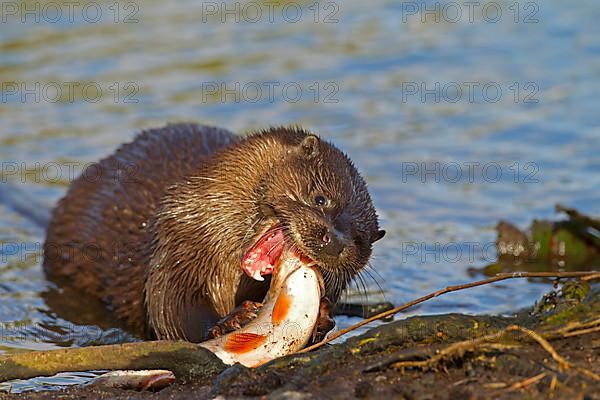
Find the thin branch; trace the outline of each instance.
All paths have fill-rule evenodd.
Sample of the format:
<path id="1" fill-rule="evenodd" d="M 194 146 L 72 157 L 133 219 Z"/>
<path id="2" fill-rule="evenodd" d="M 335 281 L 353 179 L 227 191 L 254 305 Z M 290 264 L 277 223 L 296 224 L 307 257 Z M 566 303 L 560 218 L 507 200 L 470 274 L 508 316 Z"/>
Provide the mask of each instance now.
<path id="1" fill-rule="evenodd" d="M 464 355 L 466 352 L 474 350 L 477 347 L 492 341 L 499 340 L 508 333 L 516 331 L 525 334 L 535 341 L 546 350 L 559 365 L 562 370 L 572 369 L 596 381 L 600 382 L 600 375 L 571 363 L 559 354 L 554 348 L 543 336 L 530 329 L 516 325 L 512 325 L 500 331 L 485 335 L 475 339 L 471 339 L 453 343 L 441 350 L 433 356 L 425 360 L 413 361 L 400 361 L 392 363 L 392 367 L 396 369 L 405 368 L 432 368 L 443 361 Z"/>
<path id="2" fill-rule="evenodd" d="M 548 333 L 544 333 L 544 337 L 548 339 L 562 338 L 572 336 L 580 335 L 588 333 L 593 332 L 600 327 L 600 317 L 592 320 L 584 322 L 574 321 L 568 323 L 564 326 L 558 329 Z"/>
<path id="3" fill-rule="evenodd" d="M 535 383 L 547 376 L 548 372 L 543 372 L 534 376 L 519 382 L 517 382 L 509 387 L 504 390 L 506 391 L 513 391 L 525 388 L 525 387 Z"/>
<path id="4" fill-rule="evenodd" d="M 571 363 L 557 353 L 550 343 L 539 334 L 529 329 L 516 325 L 512 325 L 506 328 L 505 332 L 513 331 L 517 330 L 526 334 L 532 338 L 542 346 L 552 357 L 559 365 L 561 368 L 566 369 L 572 368 L 584 375 L 596 381 L 600 382 L 600 375 L 593 372 L 584 368 L 577 366 Z"/>
<path id="5" fill-rule="evenodd" d="M 433 356 L 426 360 L 412 361 L 401 361 L 393 363 L 391 367 L 398 369 L 407 367 L 426 368 L 430 368 L 437 364 L 442 360 L 463 355 L 467 352 L 472 350 L 479 346 L 491 341 L 496 340 L 503 336 L 507 331 L 500 331 L 477 338 L 454 343 L 441 350 Z"/>
<path id="6" fill-rule="evenodd" d="M 516 325 L 512 325 L 507 327 L 504 332 L 517 331 L 524 333 L 529 336 L 541 345 L 552 357 L 559 365 L 564 370 L 568 369 L 573 366 L 568 361 L 558 354 L 551 344 L 545 339 L 540 335 L 532 330 Z M 600 380 L 600 378 L 597 379 Z"/>
<path id="7" fill-rule="evenodd" d="M 584 281 L 592 280 L 600 278 L 600 273 L 594 273 L 587 276 L 580 278 Z"/>
<path id="8" fill-rule="evenodd" d="M 484 285 L 515 278 L 574 278 L 591 279 L 600 278 L 600 272 L 596 271 L 575 271 L 573 272 L 526 272 L 500 273 L 491 278 L 459 285 L 449 286 L 404 304 L 395 308 L 381 313 L 369 318 L 349 327 L 336 332 L 329 336 L 321 342 L 311 345 L 300 351 L 300 353 L 308 352 L 316 349 L 352 331 L 377 320 L 391 316 L 423 302 L 447 293 Z"/>
<path id="9" fill-rule="evenodd" d="M 576 331 L 574 331 L 564 334 L 563 337 L 569 337 L 586 334 L 594 332 L 600 331 L 600 326 L 596 326 L 598 327 L 589 328 Z"/>

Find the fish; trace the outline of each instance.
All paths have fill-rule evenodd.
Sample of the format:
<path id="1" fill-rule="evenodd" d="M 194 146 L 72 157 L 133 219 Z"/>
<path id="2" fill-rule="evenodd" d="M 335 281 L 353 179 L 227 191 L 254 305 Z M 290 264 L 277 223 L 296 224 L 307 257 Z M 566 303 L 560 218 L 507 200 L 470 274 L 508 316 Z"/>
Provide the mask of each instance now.
<path id="1" fill-rule="evenodd" d="M 313 262 L 287 249 L 274 269 L 270 287 L 256 318 L 241 328 L 217 338 L 197 344 L 211 351 L 226 364 L 231 365 L 238 363 L 248 367 L 256 367 L 279 357 L 294 353 L 306 346 L 312 336 L 319 316 L 321 296 L 324 291 L 323 279 Z M 115 370 L 101 375 L 91 380 L 86 385 L 143 391 L 156 391 L 168 386 L 177 380 L 174 373 L 168 370 Z"/>
<path id="2" fill-rule="evenodd" d="M 168 370 L 117 370 L 102 374 L 86 384 L 90 386 L 95 386 L 116 388 L 130 390 L 147 391 L 145 390 L 156 391 L 161 390 L 176 381 L 174 373 Z"/>
<path id="3" fill-rule="evenodd" d="M 274 269 L 270 287 L 256 318 L 240 329 L 214 339 L 199 343 L 199 345 L 211 351 L 226 364 L 231 365 L 237 363 L 250 367 L 257 367 L 273 359 L 293 353 L 305 347 L 311 338 L 319 315 L 320 300 L 323 292 L 323 280 L 313 263 L 287 249 Z"/>

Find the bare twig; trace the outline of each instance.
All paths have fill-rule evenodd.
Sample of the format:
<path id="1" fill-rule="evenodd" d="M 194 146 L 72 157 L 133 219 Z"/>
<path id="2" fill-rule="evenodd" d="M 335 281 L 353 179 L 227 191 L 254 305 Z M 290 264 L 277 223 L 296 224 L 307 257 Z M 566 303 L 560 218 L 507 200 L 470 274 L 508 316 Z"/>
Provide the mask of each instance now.
<path id="1" fill-rule="evenodd" d="M 502 389 L 507 387 L 509 385 L 503 382 L 492 382 L 490 383 L 483 384 L 483 387 L 489 389 Z"/>
<path id="2" fill-rule="evenodd" d="M 526 328 L 515 325 L 512 325 L 506 329 L 506 331 L 515 330 L 521 331 L 529 336 L 539 343 L 547 352 L 551 354 L 552 358 L 564 369 L 572 368 L 584 375 L 596 381 L 600 382 L 600 375 L 581 367 L 575 365 L 571 363 L 558 354 L 548 341 L 540 335 L 533 331 Z"/>
<path id="3" fill-rule="evenodd" d="M 566 325 L 558 329 L 551 332 L 544 333 L 544 337 L 548 339 L 563 338 L 571 336 L 575 336 L 585 334 L 593 332 L 600 328 L 600 318 L 597 318 L 590 321 L 584 322 L 575 321 L 567 323 Z"/>
<path id="4" fill-rule="evenodd" d="M 600 326 L 598 326 L 596 327 L 584 329 L 579 330 L 570 332 L 563 335 L 563 337 L 569 337 L 586 334 L 594 332 L 600 331 Z"/>
<path id="5" fill-rule="evenodd" d="M 581 280 L 586 281 L 597 279 L 600 279 L 600 273 L 596 273 L 592 274 L 588 275 L 590 276 L 585 276 L 581 278 Z"/>
<path id="6" fill-rule="evenodd" d="M 514 384 L 505 389 L 505 391 L 513 391 L 518 390 L 535 383 L 547 376 L 548 372 L 543 372 L 534 376 L 519 382 L 517 382 Z"/>
<path id="7" fill-rule="evenodd" d="M 529 329 L 516 325 L 511 325 L 505 329 L 504 333 L 512 331 L 519 331 L 529 336 L 541 345 L 552 357 L 559 365 L 562 369 L 569 369 L 572 365 L 568 361 L 558 354 L 549 342 L 537 333 Z"/>
<path id="8" fill-rule="evenodd" d="M 579 278 L 583 279 L 588 278 L 587 280 L 600 278 L 600 272 L 596 271 L 576 271 L 572 272 L 526 272 L 500 273 L 491 278 L 459 285 L 449 286 L 409 302 L 390 310 L 383 312 L 349 327 L 336 332 L 320 342 L 307 347 L 299 352 L 303 353 L 314 350 L 352 331 L 377 320 L 391 316 L 423 302 L 447 293 L 484 285 L 493 283 L 504 280 L 518 278 Z"/>
<path id="9" fill-rule="evenodd" d="M 402 361 L 391 364 L 395 368 L 409 368 L 413 367 L 420 368 L 431 368 L 437 365 L 440 361 L 462 356 L 465 352 L 470 351 L 488 342 L 500 339 L 508 333 L 516 331 L 525 334 L 542 346 L 559 365 L 560 368 L 564 370 L 572 369 L 596 381 L 600 381 L 600 375 L 571 363 L 559 354 L 549 342 L 541 335 L 532 330 L 516 325 L 511 325 L 503 330 L 476 338 L 459 342 L 453 343 L 438 352 L 438 353 L 426 360 L 412 361 Z"/>
<path id="10" fill-rule="evenodd" d="M 438 353 L 426 360 L 412 361 L 403 361 L 397 362 L 392 365 L 395 368 L 408 368 L 412 367 L 421 368 L 431 368 L 441 361 L 445 359 L 461 356 L 466 352 L 471 350 L 490 341 L 498 339 L 506 333 L 505 331 L 501 331 L 490 334 L 474 339 L 467 340 L 450 344 L 449 346 L 439 351 Z"/>

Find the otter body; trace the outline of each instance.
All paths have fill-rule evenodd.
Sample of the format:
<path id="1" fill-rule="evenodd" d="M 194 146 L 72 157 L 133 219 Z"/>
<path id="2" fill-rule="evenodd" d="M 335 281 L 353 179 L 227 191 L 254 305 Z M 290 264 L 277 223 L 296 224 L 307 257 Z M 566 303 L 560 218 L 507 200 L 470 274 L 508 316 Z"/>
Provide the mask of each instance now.
<path id="1" fill-rule="evenodd" d="M 62 284 L 71 285 L 102 300 L 134 332 L 151 338 L 201 341 L 217 321 L 245 300 L 261 301 L 269 287 L 268 276 L 285 246 L 318 265 L 323 275 L 328 297 L 334 302 L 350 281 L 368 262 L 372 243 L 383 235 L 364 182 L 348 158 L 334 146 L 301 129 L 275 128 L 242 138 L 222 129 L 192 124 L 172 124 L 163 128 L 144 131 L 131 143 L 123 145 L 112 155 L 91 166 L 75 181 L 53 212 L 46 239 L 44 267 L 48 276 Z"/>

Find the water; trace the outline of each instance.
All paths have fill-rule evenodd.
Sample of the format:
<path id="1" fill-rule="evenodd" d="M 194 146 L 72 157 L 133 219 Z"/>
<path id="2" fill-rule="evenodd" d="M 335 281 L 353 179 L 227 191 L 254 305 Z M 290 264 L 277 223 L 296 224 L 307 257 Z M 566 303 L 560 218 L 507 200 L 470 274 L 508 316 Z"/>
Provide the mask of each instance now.
<path id="1" fill-rule="evenodd" d="M 366 178 L 387 235 L 377 246 L 371 263 L 387 300 L 400 304 L 443 286 L 473 280 L 467 269 L 493 261 L 494 224 L 502 218 L 524 227 L 534 218 L 554 218 L 553 205 L 559 201 L 591 214 L 600 215 L 600 116 L 596 97 L 600 89 L 600 6 L 596 1 L 484 2 L 472 12 L 462 5 L 457 20 L 456 3 L 369 1 L 281 3 L 271 11 L 264 2 L 239 2 L 240 15 L 218 14 L 222 2 L 115 2 L 98 0 L 93 9 L 75 5 L 72 22 L 68 6 L 61 2 L 24 2 L 0 15 L 0 80 L 2 84 L 0 111 L 0 157 L 5 188 L 8 182 L 18 187 L 19 204 L 26 209 L 45 210 L 63 195 L 70 179 L 91 162 L 109 154 L 143 127 L 161 126 L 168 121 L 190 120 L 222 126 L 238 132 L 274 124 L 300 124 L 324 135 L 349 154 Z M 61 319 L 47 303 L 54 292 L 41 271 L 39 251 L 44 238 L 43 229 L 11 207 L 0 205 L 0 239 L 2 246 L 0 269 L 0 353 L 117 342 L 134 339 L 102 320 L 95 323 L 85 318 Z M 510 313 L 535 301 L 550 285 L 516 280 L 441 297 L 410 311 L 406 315 L 451 312 L 482 313 Z M 422 15 L 423 7 L 434 9 L 437 3 L 439 14 Z M 379 289 L 374 280 L 365 275 L 370 288 Z M 57 21 L 52 4 L 64 13 Z M 36 8 L 40 11 L 25 15 L 25 7 Z M 354 321 L 343 317 L 339 322 L 344 326 Z M 494 23 L 498 7 L 503 15 Z M 257 7 L 263 13 L 255 23 Z"/>

